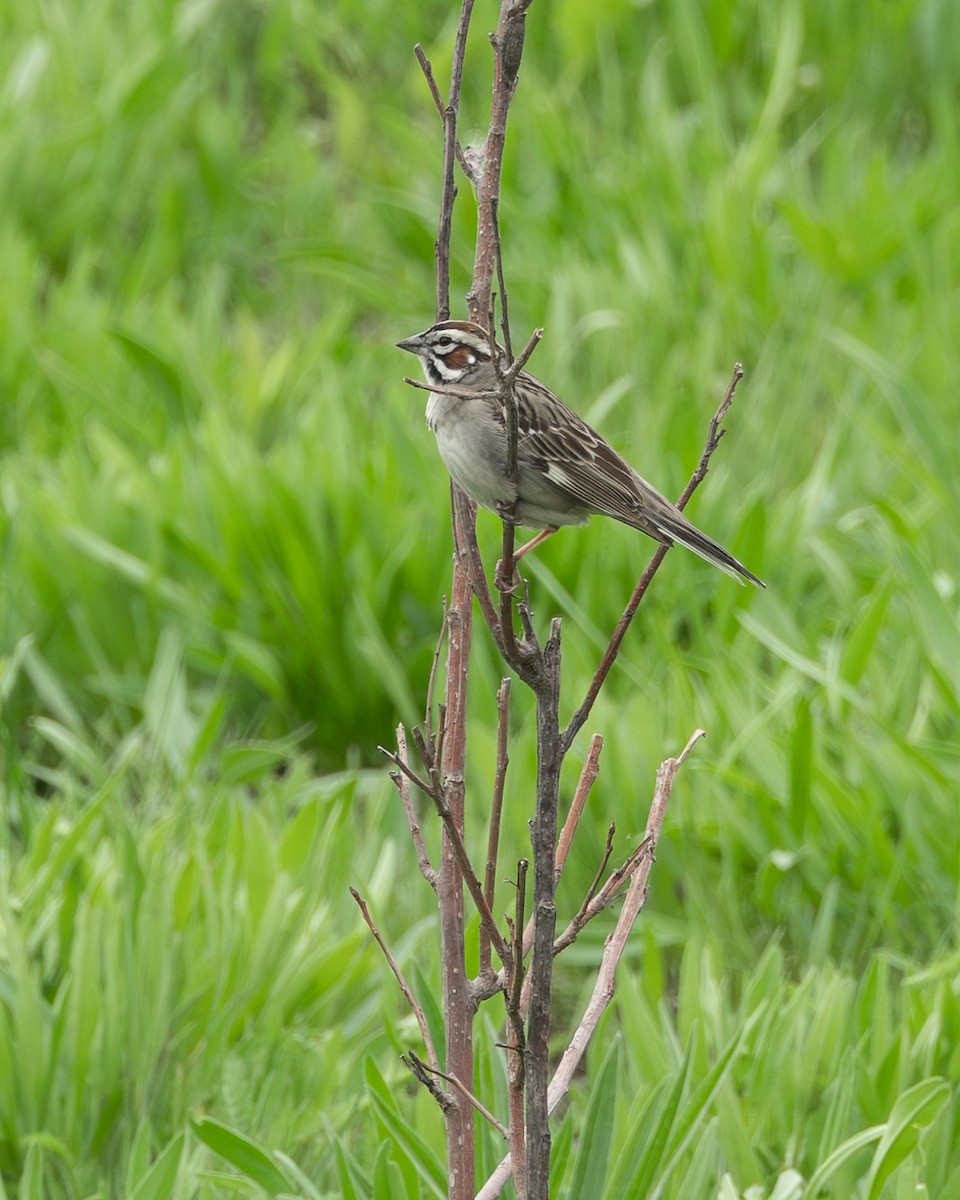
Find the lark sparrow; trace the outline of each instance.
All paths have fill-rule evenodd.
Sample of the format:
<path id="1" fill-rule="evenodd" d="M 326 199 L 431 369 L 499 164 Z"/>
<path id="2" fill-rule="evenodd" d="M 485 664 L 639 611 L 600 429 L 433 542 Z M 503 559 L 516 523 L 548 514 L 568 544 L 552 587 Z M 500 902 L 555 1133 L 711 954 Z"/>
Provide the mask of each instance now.
<path id="1" fill-rule="evenodd" d="M 662 544 L 680 543 L 732 577 L 764 587 L 763 582 L 719 544 L 695 527 L 675 505 L 644 480 L 606 441 L 532 375 L 521 371 L 513 385 L 518 407 L 517 483 L 508 478 L 505 412 L 496 394 L 499 384 L 486 331 L 472 322 L 444 321 L 397 344 L 420 357 L 428 384 L 481 393 L 473 397 L 432 392 L 426 408 L 427 424 L 436 435 L 440 454 L 454 482 L 477 503 L 542 533 L 517 554 L 523 553 L 563 526 L 585 523 L 593 513 L 607 515 L 639 530 Z"/>

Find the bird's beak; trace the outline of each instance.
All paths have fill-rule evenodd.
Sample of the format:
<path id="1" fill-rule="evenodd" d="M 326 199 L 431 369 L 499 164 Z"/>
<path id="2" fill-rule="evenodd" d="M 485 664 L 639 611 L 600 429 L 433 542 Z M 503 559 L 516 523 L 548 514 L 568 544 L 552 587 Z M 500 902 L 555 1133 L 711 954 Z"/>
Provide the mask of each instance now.
<path id="1" fill-rule="evenodd" d="M 398 348 L 416 354 L 418 353 L 422 345 L 422 335 L 415 335 L 400 341 L 396 344 Z"/>

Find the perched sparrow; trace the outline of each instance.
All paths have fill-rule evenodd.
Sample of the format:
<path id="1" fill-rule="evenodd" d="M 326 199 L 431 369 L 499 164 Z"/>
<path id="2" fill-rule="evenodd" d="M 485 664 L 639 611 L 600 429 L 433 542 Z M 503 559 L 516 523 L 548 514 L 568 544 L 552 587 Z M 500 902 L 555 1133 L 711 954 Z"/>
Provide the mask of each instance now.
<path id="1" fill-rule="evenodd" d="M 607 442 L 532 375 L 521 371 L 513 385 L 518 407 L 518 485 L 509 480 L 506 465 L 506 429 L 504 409 L 496 395 L 462 396 L 433 392 L 426 407 L 427 424 L 436 435 L 441 456 L 454 482 L 476 502 L 519 524 L 545 531 L 517 553 L 525 552 L 564 525 L 583 524 L 595 513 L 610 516 L 667 545 L 677 541 L 734 578 L 766 586 L 725 549 L 695 527 L 678 508 L 639 476 Z M 473 322 L 445 321 L 397 344 L 420 357 L 428 384 L 465 391 L 494 394 L 499 384 L 486 332 Z"/>

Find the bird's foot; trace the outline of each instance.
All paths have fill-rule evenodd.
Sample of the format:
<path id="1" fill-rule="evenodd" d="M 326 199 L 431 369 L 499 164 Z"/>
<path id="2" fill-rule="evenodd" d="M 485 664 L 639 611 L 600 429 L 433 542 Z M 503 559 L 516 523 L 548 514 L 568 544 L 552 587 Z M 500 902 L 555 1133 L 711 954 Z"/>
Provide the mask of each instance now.
<path id="1" fill-rule="evenodd" d="M 520 591 L 523 582 L 516 564 L 515 558 L 510 575 L 507 574 L 503 560 L 499 559 L 496 564 L 494 580 L 496 589 L 502 594 L 515 595 Z"/>

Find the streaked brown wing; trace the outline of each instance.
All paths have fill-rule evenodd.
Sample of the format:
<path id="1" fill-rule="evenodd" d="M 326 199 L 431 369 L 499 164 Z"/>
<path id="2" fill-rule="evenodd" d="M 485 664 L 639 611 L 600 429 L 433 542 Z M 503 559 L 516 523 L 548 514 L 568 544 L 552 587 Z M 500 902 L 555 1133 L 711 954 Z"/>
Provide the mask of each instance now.
<path id="1" fill-rule="evenodd" d="M 648 521 L 642 492 L 632 469 L 602 437 L 533 377 L 522 372 L 517 392 L 519 404 L 518 414 L 520 435 L 518 449 L 519 457 L 543 473 L 552 483 L 592 509 L 658 536 Z M 531 393 L 536 393 L 536 404 Z"/>

